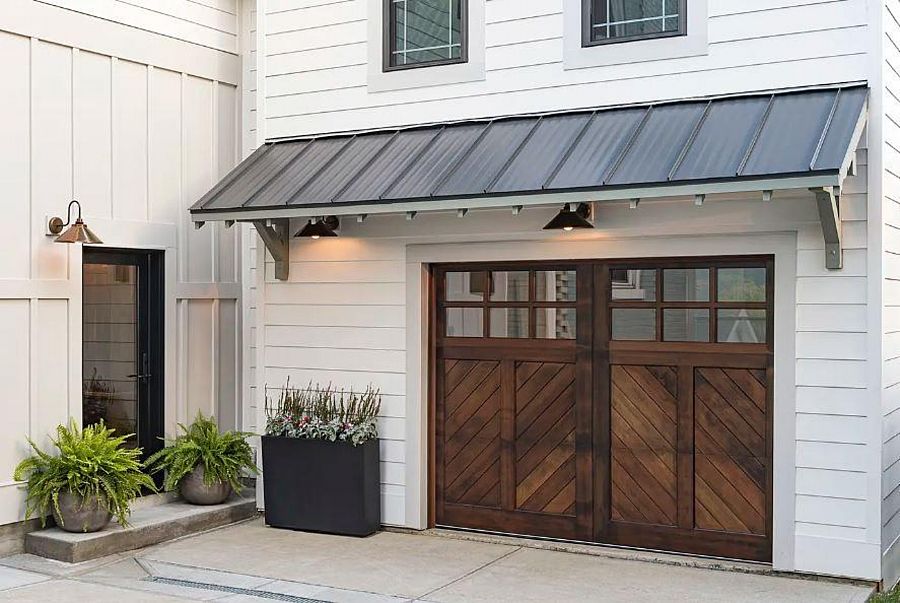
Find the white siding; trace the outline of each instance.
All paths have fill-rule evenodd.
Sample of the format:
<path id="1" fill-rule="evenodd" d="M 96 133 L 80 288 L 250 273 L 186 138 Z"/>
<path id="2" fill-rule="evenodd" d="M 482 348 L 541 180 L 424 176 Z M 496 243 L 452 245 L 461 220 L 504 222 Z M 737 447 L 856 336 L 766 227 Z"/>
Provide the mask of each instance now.
<path id="1" fill-rule="evenodd" d="M 373 93 L 367 90 L 367 0 L 346 0 L 324 3 L 318 0 L 282 0 L 266 2 L 266 118 L 269 138 L 580 107 L 588 107 L 867 79 L 867 0 L 767 0 L 753 3 L 739 0 L 709 0 L 709 41 L 708 55 L 579 69 L 563 69 L 563 0 L 476 0 L 486 2 L 486 77 L 483 81 Z"/>
<path id="2" fill-rule="evenodd" d="M 811 199 L 778 199 L 769 209 L 748 201 L 709 204 L 688 220 L 679 204 L 647 204 L 631 214 L 615 203 L 600 210 L 601 237 L 571 247 L 535 234 L 543 217 L 493 215 L 490 223 L 423 215 L 411 223 L 389 216 L 346 225 L 339 242 L 293 242 L 291 284 L 267 282 L 260 295 L 260 358 L 266 369 L 257 382 L 278 386 L 284 378 L 334 380 L 353 386 L 375 381 L 405 402 L 405 431 L 390 431 L 387 439 L 402 438 L 406 475 L 403 485 L 393 482 L 400 472 L 385 472 L 385 502 L 385 522 L 421 527 L 424 515 L 422 391 L 412 391 L 418 359 L 410 318 L 417 315 L 418 292 L 406 290 L 410 278 L 394 281 L 394 255 L 382 259 L 374 252 L 416 250 L 421 244 L 480 243 L 460 249 L 458 258 L 503 259 L 664 255 L 666 236 L 672 236 L 670 248 L 690 249 L 690 240 L 677 237 L 697 234 L 763 236 L 795 232 L 791 270 L 796 275 L 775 294 L 795 301 L 775 322 L 793 326 L 790 346 L 776 347 L 776 382 L 791 379 L 776 395 L 775 566 L 779 568 L 878 579 L 882 541 L 900 534 L 900 518 L 881 526 L 882 441 L 876 431 L 883 418 L 878 404 L 881 372 L 888 402 L 900 374 L 900 324 L 889 307 L 884 310 L 885 360 L 877 354 L 882 326 L 871 310 L 881 297 L 881 261 L 887 273 L 899 264 L 870 233 L 881 228 L 881 215 L 872 216 L 868 177 L 880 202 L 881 138 L 878 130 L 871 134 L 874 177 L 864 143 L 858 152 L 858 175 L 847 180 L 841 198 L 846 267 L 838 272 L 824 270 L 822 232 Z M 257 74 L 255 133 L 272 138 L 547 111 L 872 80 L 872 41 L 878 26 L 871 7 L 884 5 L 872 0 L 709 0 L 709 52 L 700 56 L 571 69 L 564 64 L 564 0 L 486 0 L 486 78 L 482 81 L 379 92 L 368 90 L 367 0 L 266 0 L 260 20 L 260 55 L 266 57 Z M 899 509 L 900 448 L 898 403 L 886 402 L 884 508 Z M 900 180 L 886 187 L 885 215 L 900 216 Z M 734 236 L 707 252 L 728 255 L 753 246 Z M 885 225 L 885 247 L 900 253 L 900 237 Z M 884 280 L 885 300 L 900 299 L 900 285 Z M 885 149 L 885 166 L 897 163 L 900 136 L 895 146 Z M 888 59 L 886 80 L 896 77 L 897 60 Z M 899 35 L 888 40 L 889 54 L 898 53 Z M 406 352 L 406 369 L 397 372 L 398 353 Z M 897 2 L 891 1 L 887 15 L 898 15 Z M 900 103 L 900 83 L 889 102 Z M 499 241 L 531 241 L 513 246 Z"/>
<path id="3" fill-rule="evenodd" d="M 884 59 L 882 68 L 883 88 L 880 92 L 884 111 L 881 117 L 883 141 L 882 217 L 883 297 L 882 329 L 883 383 L 882 406 L 884 416 L 882 429 L 883 445 L 882 460 L 883 464 L 881 538 L 884 555 L 884 578 L 888 587 L 899 579 L 900 531 L 900 6 L 896 1 L 886 2 L 883 12 L 884 38 L 880 41 Z"/>
<path id="4" fill-rule="evenodd" d="M 239 254 L 234 235 L 219 226 L 194 233 L 185 209 L 236 161 L 239 129 L 236 83 L 237 57 L 205 47 L 206 40 L 177 39 L 154 33 L 154 19 L 114 21 L 118 13 L 103 12 L 114 3 L 78 2 L 81 13 L 33 0 L 8 0 L 0 14 L 0 95 L 3 99 L 0 121 L 0 183 L 4 191 L 3 209 L 10 228 L 0 261 L 0 372 L 9 394 L 0 442 L 0 525 L 22 519 L 24 492 L 9 479 L 14 465 L 27 452 L 26 435 L 43 445 L 56 425 L 81 416 L 82 362 L 82 254 L 80 246 L 57 244 L 44 234 L 48 217 L 63 214 L 73 196 L 82 202 L 85 219 L 108 246 L 157 249 L 166 251 L 165 347 L 166 351 L 165 413 L 167 434 L 199 409 L 221 415 L 227 424 L 236 422 L 238 359 Z M 229 4 L 206 0 L 201 3 L 143 3 L 164 10 L 177 4 L 217 9 Z M 227 20 L 236 29 L 236 16 Z"/>
<path id="5" fill-rule="evenodd" d="M 146 31 L 231 53 L 237 53 L 237 15 L 238 0 L 36 0 L 42 3 L 101 18 Z"/>
<path id="6" fill-rule="evenodd" d="M 868 346 L 868 279 L 872 277 L 867 269 L 867 154 L 864 147 L 857 151 L 858 175 L 847 179 L 840 198 L 844 238 L 844 268 L 839 271 L 826 271 L 822 261 L 823 247 L 821 227 L 814 225 L 800 231 L 798 238 L 797 282 L 796 401 L 796 569 L 824 573 L 877 577 L 877 545 L 870 536 L 872 526 L 878 521 L 877 510 L 870 504 L 873 462 L 878 453 L 878 443 L 871 440 L 869 425 L 880 418 L 876 395 L 869 384 L 870 354 Z M 852 557 L 840 552 L 854 550 Z"/>
<path id="7" fill-rule="evenodd" d="M 811 196 L 778 199 L 768 206 L 759 201 L 708 203 L 698 211 L 689 201 L 643 204 L 634 212 L 624 203 L 601 204 L 596 218 L 602 230 L 576 237 L 577 242 L 538 234 L 553 210 L 533 209 L 513 218 L 507 211 L 466 218 L 423 214 L 410 223 L 401 216 L 371 217 L 362 224 L 346 219 L 339 240 L 293 241 L 290 283 L 273 282 L 271 262 L 265 289 L 265 378 L 268 387 L 314 380 L 359 388 L 372 381 L 386 393 L 382 431 L 384 522 L 421 528 L 420 489 L 424 483 L 421 420 L 426 406 L 413 372 L 420 370 L 422 349 L 411 347 L 423 327 L 411 305 L 423 301 L 408 277 L 430 245 L 444 245 L 455 260 L 595 258 L 752 253 L 756 236 L 795 230 L 790 256 L 776 256 L 776 274 L 789 275 L 776 289 L 776 332 L 793 329 L 793 345 L 776 344 L 776 568 L 872 578 L 879 575 L 878 542 L 870 536 L 878 522 L 877 505 L 871 505 L 872 483 L 879 480 L 877 465 L 879 442 L 872 439 L 870 425 L 881 416 L 866 374 L 871 362 L 866 347 L 867 321 L 866 150 L 858 151 L 860 176 L 847 179 L 843 199 L 846 266 L 840 273 L 825 270 L 822 234 Z M 704 240 L 700 235 L 723 235 L 718 243 Z M 796 298 L 796 304 L 785 307 L 783 300 Z"/>
<path id="8" fill-rule="evenodd" d="M 359 239 L 349 246 L 347 240 L 311 242 L 294 238 L 291 251 L 290 282 L 271 282 L 272 264 L 267 265 L 270 281 L 265 284 L 264 333 L 265 386 L 270 391 L 284 385 L 289 377 L 293 385 L 303 386 L 311 382 L 361 390 L 371 383 L 383 393 L 382 411 L 378 421 L 381 454 L 382 518 L 386 524 L 406 525 L 405 491 L 406 479 L 406 439 L 405 246 L 392 241 Z"/>

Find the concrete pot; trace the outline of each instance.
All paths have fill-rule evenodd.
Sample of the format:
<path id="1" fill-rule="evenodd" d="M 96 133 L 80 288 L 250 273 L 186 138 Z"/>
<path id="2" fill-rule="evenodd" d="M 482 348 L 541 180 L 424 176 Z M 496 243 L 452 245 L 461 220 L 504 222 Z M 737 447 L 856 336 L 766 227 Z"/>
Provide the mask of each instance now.
<path id="1" fill-rule="evenodd" d="M 201 463 L 192 471 L 182 478 L 179 485 L 180 493 L 183 499 L 192 504 L 199 505 L 213 505 L 223 503 L 229 496 L 232 490 L 229 483 L 221 481 L 217 482 L 212 485 L 206 485 L 204 482 L 204 467 Z"/>
<path id="2" fill-rule="evenodd" d="M 59 505 L 59 512 L 54 508 L 51 513 L 58 527 L 67 532 L 86 533 L 99 531 L 106 527 L 111 520 L 112 515 L 101 503 L 101 499 L 95 495 L 85 498 L 67 491 L 59 493 L 58 501 Z"/>

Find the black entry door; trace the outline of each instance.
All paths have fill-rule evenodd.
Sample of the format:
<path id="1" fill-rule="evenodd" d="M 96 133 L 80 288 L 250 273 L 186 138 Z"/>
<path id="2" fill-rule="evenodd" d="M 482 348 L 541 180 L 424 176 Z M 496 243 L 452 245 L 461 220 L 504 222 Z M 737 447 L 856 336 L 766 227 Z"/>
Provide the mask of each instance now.
<path id="1" fill-rule="evenodd" d="M 119 434 L 136 434 L 129 441 L 129 445 L 142 447 L 146 455 L 160 448 L 164 417 L 163 396 L 163 335 L 164 299 L 163 252 L 153 251 L 85 248 L 83 260 L 83 394 L 82 421 L 85 426 L 102 420 Z"/>

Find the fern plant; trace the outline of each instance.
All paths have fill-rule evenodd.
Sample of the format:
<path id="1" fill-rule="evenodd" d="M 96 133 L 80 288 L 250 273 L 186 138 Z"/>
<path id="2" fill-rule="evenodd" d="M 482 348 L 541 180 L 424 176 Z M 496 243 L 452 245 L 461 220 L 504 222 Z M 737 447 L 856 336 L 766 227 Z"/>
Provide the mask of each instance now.
<path id="1" fill-rule="evenodd" d="M 132 501 L 141 494 L 142 489 L 155 490 L 154 481 L 144 472 L 140 457 L 142 452 L 140 448 L 128 448 L 123 445 L 133 434 L 118 436 L 101 421 L 80 430 L 73 420 L 67 426 L 59 425 L 51 442 L 57 451 L 55 455 L 41 450 L 32 440 L 28 440 L 35 454 L 20 462 L 14 472 L 14 481 L 27 481 L 26 517 L 39 516 L 43 525 L 48 514 L 55 510 L 60 517 L 59 494 L 66 491 L 85 499 L 96 495 L 101 506 L 111 513 L 122 525 L 126 526 Z"/>
<path id="2" fill-rule="evenodd" d="M 204 482 L 208 487 L 220 482 L 228 483 L 234 491 L 239 493 L 242 488 L 240 478 L 244 470 L 256 475 L 259 471 L 253 460 L 253 451 L 245 439 L 254 435 L 250 433 L 230 431 L 221 434 L 214 419 L 199 413 L 190 427 L 178 424 L 182 433 L 172 440 L 166 440 L 166 447 L 152 455 L 146 462 L 152 473 L 165 471 L 164 488 L 168 491 L 175 490 L 183 478 L 193 471 L 201 463 L 204 468 Z"/>

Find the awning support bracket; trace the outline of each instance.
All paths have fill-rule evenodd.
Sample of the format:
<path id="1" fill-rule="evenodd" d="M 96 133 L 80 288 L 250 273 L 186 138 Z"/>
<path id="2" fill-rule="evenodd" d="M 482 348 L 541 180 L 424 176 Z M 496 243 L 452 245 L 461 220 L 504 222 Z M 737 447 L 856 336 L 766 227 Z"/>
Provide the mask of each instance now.
<path id="1" fill-rule="evenodd" d="M 290 238 L 289 231 L 290 227 L 289 219 L 275 219 L 271 220 L 255 220 L 253 223 L 262 240 L 275 262 L 275 279 L 282 281 L 288 280 L 290 259 L 289 248 Z"/>
<path id="2" fill-rule="evenodd" d="M 823 232 L 825 247 L 825 265 L 828 270 L 838 270 L 842 268 L 842 228 L 840 214 L 840 189 L 836 187 L 811 188 L 816 197 L 817 207 Z"/>

